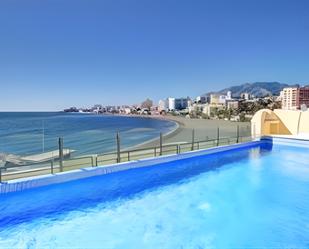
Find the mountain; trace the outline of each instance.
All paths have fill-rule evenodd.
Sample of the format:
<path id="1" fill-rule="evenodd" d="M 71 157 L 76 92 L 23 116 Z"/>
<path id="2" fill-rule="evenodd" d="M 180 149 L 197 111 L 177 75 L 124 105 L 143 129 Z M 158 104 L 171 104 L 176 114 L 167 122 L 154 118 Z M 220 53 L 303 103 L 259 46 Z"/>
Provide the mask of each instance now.
<path id="1" fill-rule="evenodd" d="M 241 93 L 245 93 L 243 92 L 249 93 L 257 97 L 262 97 L 270 95 L 277 96 L 279 95 L 281 90 L 286 87 L 290 87 L 292 86 L 287 84 L 276 82 L 257 82 L 253 83 L 246 83 L 244 84 L 223 89 L 217 92 L 211 92 L 204 94 L 207 96 L 214 93 L 219 94 L 225 94 L 229 91 L 231 91 L 233 97 L 239 97 Z M 299 86 L 297 85 L 292 85 L 295 86 Z"/>

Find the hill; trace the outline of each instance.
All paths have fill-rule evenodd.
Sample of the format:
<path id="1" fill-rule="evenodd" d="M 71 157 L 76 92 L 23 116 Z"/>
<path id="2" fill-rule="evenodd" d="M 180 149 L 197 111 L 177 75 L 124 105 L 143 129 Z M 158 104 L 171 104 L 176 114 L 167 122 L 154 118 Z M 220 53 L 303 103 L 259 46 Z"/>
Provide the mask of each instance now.
<path id="1" fill-rule="evenodd" d="M 207 96 L 214 93 L 221 94 L 225 94 L 229 91 L 231 91 L 233 97 L 239 97 L 241 93 L 245 93 L 243 92 L 249 93 L 257 97 L 261 97 L 273 95 L 271 96 L 278 96 L 283 88 L 292 86 L 284 83 L 274 82 L 256 82 L 254 83 L 246 83 L 241 85 L 229 87 L 221 90 L 217 92 L 211 92 L 204 94 L 207 95 Z M 297 85 L 292 85 L 295 86 Z"/>

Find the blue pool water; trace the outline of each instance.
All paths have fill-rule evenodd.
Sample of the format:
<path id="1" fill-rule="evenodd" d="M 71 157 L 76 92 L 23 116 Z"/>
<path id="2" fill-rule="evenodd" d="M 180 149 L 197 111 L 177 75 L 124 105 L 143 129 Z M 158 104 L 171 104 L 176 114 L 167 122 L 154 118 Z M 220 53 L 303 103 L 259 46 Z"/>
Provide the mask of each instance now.
<path id="1" fill-rule="evenodd" d="M 250 147 L 164 163 L 149 167 L 135 169 L 27 190 L 22 192 L 0 195 L 0 248 L 36 248 L 40 249 L 53 248 L 108 249 L 112 248 L 131 249 L 144 248 L 154 249 L 249 248 L 309 248 L 309 149 L 280 145 L 273 146 L 265 142 Z"/>

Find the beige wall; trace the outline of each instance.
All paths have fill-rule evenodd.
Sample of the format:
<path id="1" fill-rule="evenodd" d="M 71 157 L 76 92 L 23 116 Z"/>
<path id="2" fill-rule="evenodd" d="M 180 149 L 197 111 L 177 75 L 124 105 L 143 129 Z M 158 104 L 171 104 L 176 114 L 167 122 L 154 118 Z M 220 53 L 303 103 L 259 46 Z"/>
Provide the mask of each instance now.
<path id="1" fill-rule="evenodd" d="M 298 111 L 288 110 L 277 109 L 273 111 L 281 120 L 287 128 L 291 133 L 293 135 L 297 135 L 298 133 L 298 125 L 300 114 L 302 112 Z"/>
<path id="2" fill-rule="evenodd" d="M 252 118 L 251 123 L 252 135 L 286 135 L 309 134 L 309 111 L 303 112 L 299 111 L 285 110 L 278 109 L 273 111 L 266 109 L 264 109 L 257 112 Z"/>
<path id="3" fill-rule="evenodd" d="M 309 111 L 305 111 L 307 112 L 302 112 L 300 117 L 299 130 L 299 134 L 305 133 L 309 134 Z"/>

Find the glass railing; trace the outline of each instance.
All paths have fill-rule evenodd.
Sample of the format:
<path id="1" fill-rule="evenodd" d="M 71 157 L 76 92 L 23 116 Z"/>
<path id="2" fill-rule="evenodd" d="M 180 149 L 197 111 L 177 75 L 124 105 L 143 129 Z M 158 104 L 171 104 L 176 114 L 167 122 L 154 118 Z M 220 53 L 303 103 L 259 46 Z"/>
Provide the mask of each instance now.
<path id="1" fill-rule="evenodd" d="M 72 151 L 64 147 L 63 146 L 63 140 L 59 138 L 58 149 L 56 146 L 54 150 L 38 154 L 27 156 L 12 157 L 2 158 L 2 165 L 0 165 L 0 181 L 4 182 L 15 179 L 49 174 L 53 174 L 89 167 L 94 167 L 103 166 L 131 161 L 169 155 L 175 155 L 186 152 L 206 149 L 214 147 L 234 144 L 253 140 L 252 136 L 249 133 L 240 135 L 238 130 L 232 137 L 220 137 L 219 130 L 216 138 L 208 139 L 196 141 L 194 137 L 192 137 L 190 142 L 174 142 L 171 144 L 164 144 L 164 137 L 158 138 L 154 146 L 141 146 L 137 148 L 129 149 L 121 149 L 120 140 L 116 140 L 116 150 L 106 153 L 90 153 L 87 155 L 76 156 L 72 155 Z"/>

